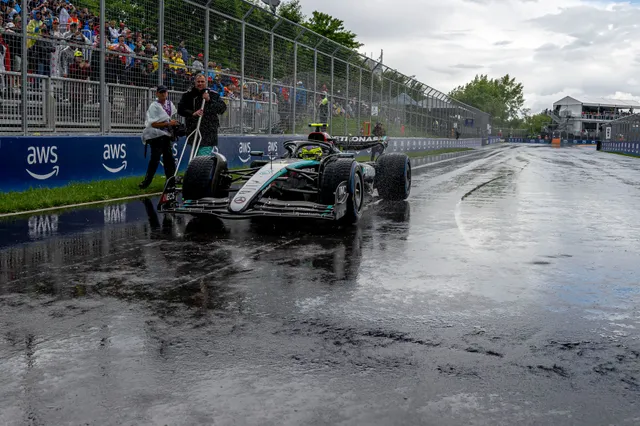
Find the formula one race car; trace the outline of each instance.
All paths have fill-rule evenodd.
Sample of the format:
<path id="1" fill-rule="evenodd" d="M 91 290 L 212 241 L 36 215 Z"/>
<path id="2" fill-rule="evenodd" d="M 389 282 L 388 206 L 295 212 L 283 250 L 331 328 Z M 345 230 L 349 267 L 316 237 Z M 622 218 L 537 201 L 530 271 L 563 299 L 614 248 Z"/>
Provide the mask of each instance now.
<path id="1" fill-rule="evenodd" d="M 356 223 L 360 218 L 367 199 L 373 199 L 376 190 L 379 197 L 385 200 L 403 201 L 409 197 L 411 186 L 411 165 L 409 157 L 402 153 L 383 153 L 387 146 L 387 141 L 372 137 L 334 138 L 320 129 L 327 124 L 311 124 L 315 131 L 310 133 L 307 140 L 291 140 L 284 143 L 286 154 L 279 159 L 253 161 L 248 169 L 228 170 L 226 157 L 219 153 L 193 157 L 186 170 L 181 189 L 165 189 L 175 187 L 167 183 L 158 206 L 159 212 L 196 215 L 210 215 L 223 219 L 240 219 L 258 217 L 302 218 L 324 219 L 349 224 Z M 375 161 L 357 162 L 355 152 L 369 149 L 380 154 Z M 250 155 L 263 157 L 264 152 L 254 151 Z M 177 194 L 182 191 L 182 201 L 178 202 Z"/>

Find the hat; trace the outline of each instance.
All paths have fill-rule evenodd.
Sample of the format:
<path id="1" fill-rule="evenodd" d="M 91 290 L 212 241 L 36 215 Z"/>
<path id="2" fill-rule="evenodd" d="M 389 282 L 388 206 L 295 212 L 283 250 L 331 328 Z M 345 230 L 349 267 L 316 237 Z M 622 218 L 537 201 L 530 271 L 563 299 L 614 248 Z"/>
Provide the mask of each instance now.
<path id="1" fill-rule="evenodd" d="M 156 91 L 158 93 L 163 93 L 168 91 L 167 87 L 163 85 L 158 85 Z"/>

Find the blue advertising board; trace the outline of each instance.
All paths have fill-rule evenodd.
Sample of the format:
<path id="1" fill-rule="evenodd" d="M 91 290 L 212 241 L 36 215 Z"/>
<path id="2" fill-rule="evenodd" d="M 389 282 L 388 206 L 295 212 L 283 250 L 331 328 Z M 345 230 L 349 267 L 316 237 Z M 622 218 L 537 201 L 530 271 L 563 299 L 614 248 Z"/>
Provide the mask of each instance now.
<path id="1" fill-rule="evenodd" d="M 516 143 L 539 144 L 551 144 L 551 139 L 527 138 L 508 138 L 508 143 Z M 598 141 L 594 140 L 567 140 L 565 139 L 560 142 L 565 145 L 596 145 Z"/>
<path id="2" fill-rule="evenodd" d="M 139 136 L 124 135 L 120 136 L 111 135 L 107 136 L 54 136 L 0 137 L 0 192 L 27 190 L 31 187 L 56 187 L 65 185 L 71 182 L 87 182 L 145 175 L 150 155 L 150 149 L 147 150 L 147 157 L 144 156 L 144 146 Z M 252 160 L 259 159 L 250 155 L 250 151 L 263 151 L 267 160 L 269 154 L 275 158 L 284 154 L 283 142 L 292 139 L 306 139 L 306 135 L 285 135 L 247 136 L 220 136 L 218 151 L 227 157 L 230 167 L 248 167 Z M 483 142 L 482 138 L 467 139 L 450 139 L 390 138 L 388 152 L 415 152 L 446 148 L 481 147 Z M 176 163 L 185 145 L 185 137 L 173 143 L 173 152 Z M 164 171 L 162 163 L 157 171 L 157 175 L 163 175 Z M 184 171 L 188 163 L 183 159 L 180 169 Z M 191 146 L 187 146 L 184 156 L 188 159 Z"/>
<path id="3" fill-rule="evenodd" d="M 621 142 L 615 141 L 605 142 L 603 141 L 601 150 L 607 152 L 612 152 L 628 154 L 633 155 L 640 156 L 640 142 Z"/>

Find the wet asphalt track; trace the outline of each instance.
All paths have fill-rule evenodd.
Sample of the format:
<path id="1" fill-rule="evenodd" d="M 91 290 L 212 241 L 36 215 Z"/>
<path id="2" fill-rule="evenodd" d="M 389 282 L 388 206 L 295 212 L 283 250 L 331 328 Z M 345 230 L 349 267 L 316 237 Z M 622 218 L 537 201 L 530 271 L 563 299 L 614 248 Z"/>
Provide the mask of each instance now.
<path id="1" fill-rule="evenodd" d="M 640 421 L 640 161 L 584 148 L 555 149 L 550 147 L 502 145 L 415 170 L 412 195 L 407 205 L 372 207 L 356 230 L 321 235 L 320 231 L 263 229 L 245 222 L 217 224 L 159 217 L 143 201 L 0 222 L 0 425 L 140 425 L 144 424 L 287 425 L 637 425 Z"/>

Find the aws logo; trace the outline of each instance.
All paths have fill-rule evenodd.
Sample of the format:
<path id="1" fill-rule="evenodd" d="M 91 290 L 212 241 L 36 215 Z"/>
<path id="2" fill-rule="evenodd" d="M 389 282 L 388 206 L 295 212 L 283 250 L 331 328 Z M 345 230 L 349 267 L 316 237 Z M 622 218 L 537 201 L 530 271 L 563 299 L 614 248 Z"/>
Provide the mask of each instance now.
<path id="1" fill-rule="evenodd" d="M 28 234 L 31 239 L 40 239 L 52 236 L 56 234 L 58 230 L 58 225 L 59 219 L 58 215 L 41 215 L 37 216 L 31 216 L 28 220 Z"/>
<path id="2" fill-rule="evenodd" d="M 108 171 L 115 174 L 127 168 L 126 151 L 126 144 L 122 143 L 122 144 L 104 144 L 103 161 L 118 160 L 122 160 L 120 166 L 114 168 L 110 167 L 103 163 L 103 167 Z"/>
<path id="3" fill-rule="evenodd" d="M 250 156 L 251 148 L 251 143 L 249 142 L 240 142 L 239 145 L 239 149 L 238 151 L 239 155 L 239 159 L 244 163 L 248 163 L 251 159 L 251 154 Z"/>
<path id="4" fill-rule="evenodd" d="M 278 142 L 270 141 L 268 143 L 268 158 L 272 160 L 275 160 L 278 156 Z"/>
<path id="5" fill-rule="evenodd" d="M 27 158 L 27 163 L 29 167 L 24 170 L 32 177 L 39 180 L 45 180 L 59 174 L 59 167 L 56 163 L 58 162 L 57 146 L 29 146 L 27 149 L 28 153 Z M 41 174 L 35 173 L 28 168 L 44 164 L 48 166 L 52 164 L 51 172 Z M 42 167 L 38 167 L 39 170 Z"/>
<path id="6" fill-rule="evenodd" d="M 117 205 L 108 205 L 104 207 L 104 224 L 115 224 L 122 223 L 126 222 L 126 211 L 127 207 L 126 204 L 121 204 Z"/>

